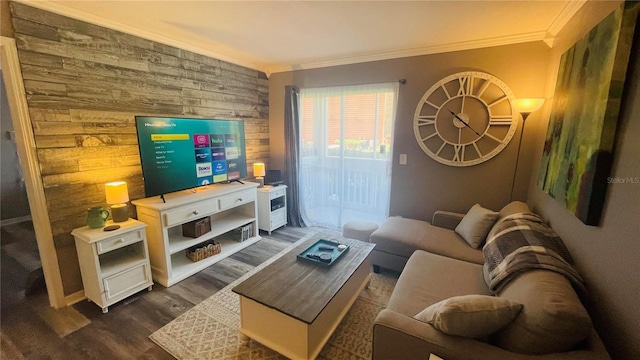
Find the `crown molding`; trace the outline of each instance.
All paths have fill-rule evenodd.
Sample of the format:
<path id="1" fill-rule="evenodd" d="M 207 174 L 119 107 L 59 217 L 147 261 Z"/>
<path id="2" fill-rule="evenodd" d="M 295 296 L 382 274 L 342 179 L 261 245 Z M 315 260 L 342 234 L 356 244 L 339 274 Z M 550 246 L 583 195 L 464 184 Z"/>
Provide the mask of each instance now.
<path id="1" fill-rule="evenodd" d="M 543 31 L 529 33 L 469 41 L 410 49 L 393 51 L 349 57 L 339 59 L 291 65 L 269 67 L 267 74 L 299 70 L 319 68 L 385 60 L 408 57 L 452 52 L 490 47 L 537 41 L 544 41 L 548 36 L 548 32 Z"/>
<path id="2" fill-rule="evenodd" d="M 273 73 L 286 72 L 298 70 L 320 68 L 408 57 L 435 54 L 528 42 L 541 41 L 553 48 L 555 37 L 559 32 L 588 0 L 576 0 L 568 1 L 547 31 L 543 31 L 507 36 L 423 47 L 351 56 L 335 59 L 297 64 L 284 65 L 272 64 L 260 64 L 230 56 L 167 36 L 155 32 L 143 30 L 132 26 L 64 6 L 64 5 L 46 0 L 14 0 L 21 3 L 57 14 L 111 29 L 192 52 L 263 72 L 269 77 Z"/>
<path id="3" fill-rule="evenodd" d="M 146 39 L 195 53 L 231 63 L 259 71 L 265 71 L 262 67 L 252 62 L 233 57 L 207 49 L 176 39 L 154 32 L 144 30 L 115 21 L 97 16 L 56 3 L 45 0 L 13 0 L 20 3 L 81 21 L 86 22 Z"/>
<path id="4" fill-rule="evenodd" d="M 562 30 L 576 13 L 585 5 L 588 0 L 573 0 L 567 2 L 561 11 L 556 18 L 549 27 L 547 31 L 551 36 L 552 39 Z M 553 41 L 551 41 L 550 47 L 552 47 Z"/>

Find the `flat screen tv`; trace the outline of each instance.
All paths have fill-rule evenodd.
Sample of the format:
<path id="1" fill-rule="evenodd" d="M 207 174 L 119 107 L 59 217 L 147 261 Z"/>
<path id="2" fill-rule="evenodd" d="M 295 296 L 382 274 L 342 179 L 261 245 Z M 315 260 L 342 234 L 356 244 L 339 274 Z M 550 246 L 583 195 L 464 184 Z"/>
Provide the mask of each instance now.
<path id="1" fill-rule="evenodd" d="M 163 117 L 135 116 L 135 121 L 146 196 L 150 197 L 211 184 L 239 180 L 247 176 L 244 125 L 242 121 L 210 119 L 198 119 Z"/>

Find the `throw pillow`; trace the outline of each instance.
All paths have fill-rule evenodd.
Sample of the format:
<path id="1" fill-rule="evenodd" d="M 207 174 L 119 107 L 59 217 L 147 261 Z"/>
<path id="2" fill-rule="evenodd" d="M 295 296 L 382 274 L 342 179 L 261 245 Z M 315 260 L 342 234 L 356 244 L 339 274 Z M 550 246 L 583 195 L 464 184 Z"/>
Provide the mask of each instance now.
<path id="1" fill-rule="evenodd" d="M 490 335 L 511 323 L 522 309 L 523 305 L 502 298 L 482 295 L 467 295 L 448 298 L 430 306 L 413 317 L 419 320 L 431 324 L 437 329 L 450 335 L 461 336 L 471 338 L 482 338 Z"/>
<path id="2" fill-rule="evenodd" d="M 463 218 L 455 229 L 455 232 L 462 236 L 469 245 L 476 249 L 480 248 L 486 239 L 487 235 L 498 218 L 498 212 L 494 212 L 483 207 L 476 203 Z"/>
<path id="3" fill-rule="evenodd" d="M 575 349 L 582 341 L 590 336 L 592 332 L 592 321 L 586 309 L 566 277 L 553 271 L 540 269 L 523 272 L 507 284 L 500 293 L 500 297 L 515 302 L 524 304 L 524 308 L 515 320 L 492 336 L 492 342 L 501 348 L 515 352 L 527 354 L 548 354 L 569 351 Z"/>

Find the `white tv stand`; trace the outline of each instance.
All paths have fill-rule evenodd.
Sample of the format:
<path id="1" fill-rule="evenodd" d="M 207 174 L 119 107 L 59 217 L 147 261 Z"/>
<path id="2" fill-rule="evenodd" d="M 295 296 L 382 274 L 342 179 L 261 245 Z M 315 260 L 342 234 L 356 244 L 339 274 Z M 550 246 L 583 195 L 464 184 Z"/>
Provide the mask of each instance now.
<path id="1" fill-rule="evenodd" d="M 261 239 L 258 229 L 256 193 L 257 183 L 245 182 L 245 184 L 235 183 L 210 185 L 205 187 L 168 194 L 164 195 L 165 203 L 159 196 L 131 201 L 136 207 L 138 219 L 147 224 L 147 234 L 152 274 L 154 280 L 164 286 L 168 287 L 247 247 Z M 217 254 L 193 263 L 186 255 L 187 248 L 206 242 L 213 239 L 221 244 L 221 252 Z M 209 216 L 211 224 L 211 231 L 197 238 L 183 237 L 182 232 L 182 224 Z M 251 224 L 253 237 L 241 242 L 232 239 L 231 231 L 249 224 Z"/>

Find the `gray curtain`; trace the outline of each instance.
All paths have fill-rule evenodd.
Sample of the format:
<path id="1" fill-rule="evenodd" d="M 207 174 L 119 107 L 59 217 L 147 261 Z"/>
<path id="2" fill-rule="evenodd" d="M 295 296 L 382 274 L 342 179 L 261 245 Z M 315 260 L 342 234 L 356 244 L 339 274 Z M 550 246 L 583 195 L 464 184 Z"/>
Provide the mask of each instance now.
<path id="1" fill-rule="evenodd" d="M 285 93 L 284 129 L 285 133 L 285 165 L 284 178 L 285 182 L 288 186 L 287 191 L 287 211 L 288 223 L 293 226 L 302 227 L 307 227 L 300 214 L 299 199 L 299 163 L 300 159 L 299 144 L 299 138 L 300 134 L 299 129 L 300 124 L 299 107 L 299 88 L 292 86 L 285 86 Z"/>

